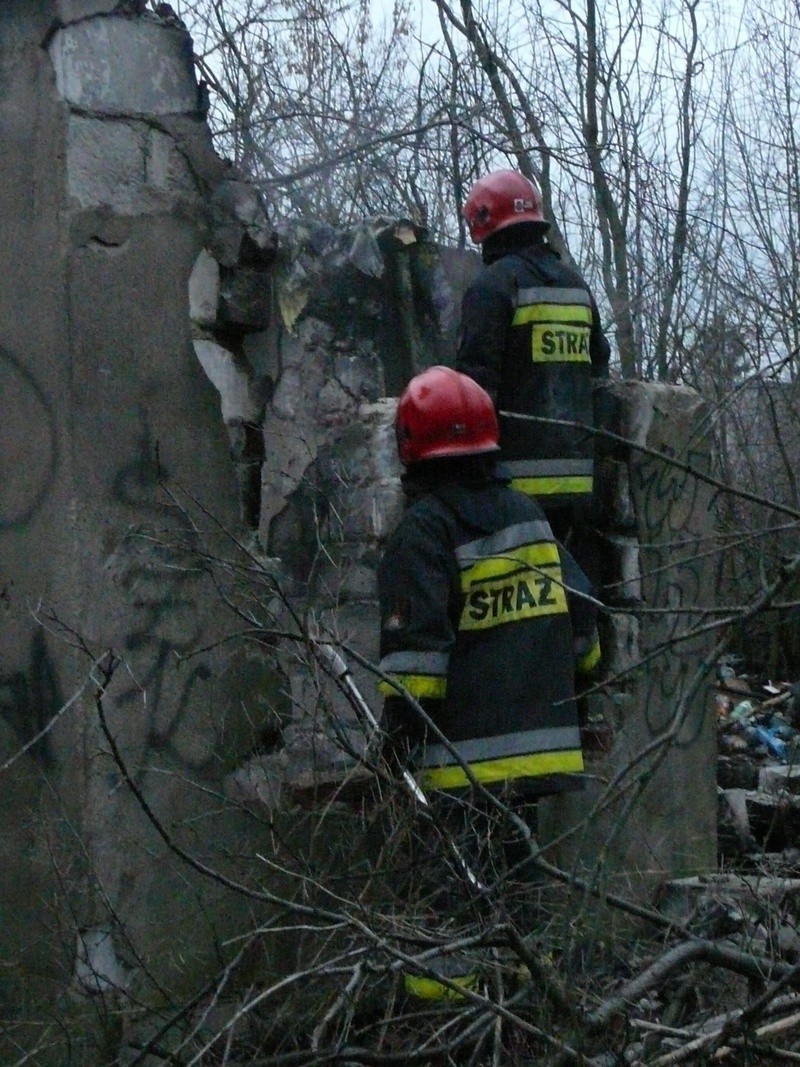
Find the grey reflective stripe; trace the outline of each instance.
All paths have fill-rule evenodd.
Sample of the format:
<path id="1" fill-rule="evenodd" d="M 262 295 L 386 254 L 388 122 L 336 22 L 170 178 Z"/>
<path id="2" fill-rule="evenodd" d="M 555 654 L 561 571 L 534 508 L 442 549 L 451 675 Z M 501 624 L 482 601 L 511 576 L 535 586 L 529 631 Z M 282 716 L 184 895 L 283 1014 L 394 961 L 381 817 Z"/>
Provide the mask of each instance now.
<path id="1" fill-rule="evenodd" d="M 526 755 L 544 752 L 569 750 L 580 748 L 580 735 L 577 727 L 554 728 L 525 731 L 493 737 L 453 743 L 452 747 L 461 759 L 468 764 L 483 760 Z M 456 765 L 458 760 L 443 744 L 432 744 L 425 747 L 420 767 Z"/>
<path id="2" fill-rule="evenodd" d="M 548 522 L 544 520 L 532 520 L 527 522 L 511 525 L 497 532 L 456 547 L 456 553 L 461 570 L 478 560 L 503 554 L 524 545 L 540 542 L 554 542 L 554 536 Z"/>
<path id="3" fill-rule="evenodd" d="M 502 474 L 508 477 L 551 477 L 592 476 L 594 464 L 591 458 L 576 459 L 534 460 L 503 461 L 500 466 Z"/>
<path id="4" fill-rule="evenodd" d="M 591 307 L 590 294 L 585 290 L 577 288 L 539 287 L 532 287 L 518 290 L 515 301 L 515 307 L 520 307 L 543 303 L 548 304 L 579 305 Z"/>
<path id="5" fill-rule="evenodd" d="M 446 676 L 448 671 L 449 663 L 449 653 L 430 651 L 405 651 L 392 653 L 382 658 L 379 664 L 379 669 L 385 674 L 428 675 L 435 676 L 439 675 Z"/>

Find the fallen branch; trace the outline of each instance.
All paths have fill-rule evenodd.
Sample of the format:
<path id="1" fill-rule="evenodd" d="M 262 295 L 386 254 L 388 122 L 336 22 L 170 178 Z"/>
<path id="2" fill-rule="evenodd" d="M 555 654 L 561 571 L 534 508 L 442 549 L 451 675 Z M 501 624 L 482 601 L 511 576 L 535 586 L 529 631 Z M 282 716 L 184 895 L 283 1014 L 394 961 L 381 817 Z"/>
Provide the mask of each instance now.
<path id="1" fill-rule="evenodd" d="M 702 939 L 697 939 L 681 943 L 671 948 L 637 977 L 631 980 L 590 1015 L 587 1021 L 592 1029 L 602 1028 L 616 1015 L 624 1014 L 626 1010 L 647 992 L 662 983 L 673 972 L 691 962 L 702 962 L 729 970 L 748 978 L 764 981 L 772 976 L 776 976 L 800 987 L 800 972 L 796 966 Z"/>

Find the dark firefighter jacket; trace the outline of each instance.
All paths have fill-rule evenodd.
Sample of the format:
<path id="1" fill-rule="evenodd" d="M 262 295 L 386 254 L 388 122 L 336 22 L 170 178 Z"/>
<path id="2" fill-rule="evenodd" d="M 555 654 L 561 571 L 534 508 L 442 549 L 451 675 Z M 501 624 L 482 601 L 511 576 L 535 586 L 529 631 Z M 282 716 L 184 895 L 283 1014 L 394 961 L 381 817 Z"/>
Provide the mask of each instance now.
<path id="1" fill-rule="evenodd" d="M 593 426 L 592 378 L 607 375 L 609 347 L 601 329 L 597 307 L 581 274 L 563 263 L 542 237 L 536 223 L 510 226 L 487 239 L 483 246 L 484 268 L 465 294 L 462 305 L 461 339 L 455 368 L 473 378 L 491 394 L 499 412 L 507 411 Z M 592 494 L 594 443 L 592 434 L 569 426 L 562 427 L 500 416 L 500 441 L 505 470 L 516 489 L 538 498 L 544 507 L 587 503 Z"/>
<path id="2" fill-rule="evenodd" d="M 583 765 L 573 687 L 576 660 L 587 671 L 599 658 L 593 603 L 569 591 L 588 591 L 588 582 L 567 552 L 558 546 L 538 504 L 495 479 L 473 488 L 451 484 L 428 493 L 409 507 L 389 543 L 378 569 L 378 583 L 382 620 L 380 669 L 416 698 L 459 755 L 427 735 L 417 712 L 385 681 L 381 683 L 390 735 L 412 747 L 412 767 L 423 787 L 451 790 L 470 784 L 458 756 L 482 784 L 517 780 L 527 793 L 539 794 L 579 787 Z"/>

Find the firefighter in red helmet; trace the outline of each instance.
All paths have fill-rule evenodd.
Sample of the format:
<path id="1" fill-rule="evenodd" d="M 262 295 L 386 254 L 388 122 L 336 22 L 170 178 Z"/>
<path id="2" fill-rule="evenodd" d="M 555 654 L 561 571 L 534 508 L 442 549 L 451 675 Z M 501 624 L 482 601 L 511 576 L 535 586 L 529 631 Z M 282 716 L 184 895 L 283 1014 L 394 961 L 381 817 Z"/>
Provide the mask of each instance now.
<path id="1" fill-rule="evenodd" d="M 413 501 L 388 543 L 377 573 L 381 615 L 381 669 L 416 697 L 430 702 L 431 716 L 482 782 L 521 780 L 536 793 L 578 788 L 583 765 L 573 699 L 573 675 L 576 656 L 584 669 L 592 669 L 598 656 L 594 600 L 586 597 L 588 582 L 568 553 L 557 542 L 537 502 L 513 490 L 497 474 L 498 426 L 491 398 L 472 378 L 448 368 L 434 367 L 413 378 L 400 399 L 396 419 L 398 453 L 406 469 L 403 488 Z M 470 784 L 461 766 L 437 744 L 416 755 L 423 784 L 438 788 L 462 788 Z M 415 739 L 421 737 L 420 723 L 401 695 L 385 684 L 388 722 Z"/>
<path id="2" fill-rule="evenodd" d="M 424 790 L 470 811 L 461 828 L 476 834 L 474 781 L 514 802 L 581 787 L 583 763 L 573 684 L 575 666 L 591 671 L 599 657 L 595 607 L 586 578 L 569 555 L 556 541 L 539 505 L 497 476 L 498 425 L 491 397 L 471 378 L 447 367 L 433 367 L 412 379 L 399 401 L 395 422 L 399 457 L 405 467 L 403 486 L 411 502 L 388 544 L 377 571 L 381 618 L 381 661 L 386 723 L 394 759 L 402 757 Z M 435 737 L 403 692 L 413 696 L 437 730 Z M 471 861 L 480 867 L 480 848 L 461 844 Z"/>
<path id="3" fill-rule="evenodd" d="M 462 209 L 473 241 L 481 246 L 484 268 L 466 292 L 462 305 L 461 333 L 455 368 L 477 380 L 491 395 L 499 412 L 502 460 L 513 487 L 539 500 L 558 538 L 567 542 L 582 563 L 588 564 L 583 535 L 589 523 L 594 471 L 592 379 L 608 375 L 609 345 L 603 333 L 595 300 L 581 275 L 561 260 L 547 240 L 548 223 L 544 219 L 541 194 L 535 184 L 518 172 L 500 169 L 474 182 Z M 584 432 L 574 426 L 560 426 L 512 417 L 503 412 L 561 420 L 589 428 Z"/>

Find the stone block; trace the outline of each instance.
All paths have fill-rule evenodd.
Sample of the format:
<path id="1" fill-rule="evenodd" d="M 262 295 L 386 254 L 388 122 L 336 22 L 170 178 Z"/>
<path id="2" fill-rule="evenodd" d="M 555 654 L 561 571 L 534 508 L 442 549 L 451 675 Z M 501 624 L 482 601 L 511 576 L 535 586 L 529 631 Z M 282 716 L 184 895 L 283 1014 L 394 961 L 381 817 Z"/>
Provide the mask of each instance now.
<path id="1" fill-rule="evenodd" d="M 67 139 L 67 175 L 69 196 L 83 208 L 108 206 L 123 214 L 162 212 L 172 206 L 175 194 L 195 198 L 197 190 L 190 168 L 170 137 L 134 120 L 117 122 L 72 114 L 68 120 Z"/>
<path id="2" fill-rule="evenodd" d="M 221 274 L 219 317 L 221 322 L 239 326 L 256 331 L 264 330 L 270 321 L 271 301 L 271 276 L 267 271 L 250 268 L 238 267 L 236 268 L 224 268 Z"/>
<path id="3" fill-rule="evenodd" d="M 177 150 L 172 136 L 160 130 L 150 128 L 146 147 L 145 170 L 145 182 L 150 187 L 168 192 L 193 196 L 197 190 L 193 173 L 182 152 Z"/>
<path id="4" fill-rule="evenodd" d="M 123 216 L 113 211 L 106 205 L 99 208 L 73 212 L 70 221 L 70 240 L 75 247 L 100 246 L 107 248 L 122 248 L 129 240 L 133 232 L 132 220 L 130 216 Z"/>
<path id="5" fill-rule="evenodd" d="M 200 252 L 189 279 L 189 311 L 192 322 L 202 326 L 210 326 L 216 323 L 220 289 L 220 276 L 219 265 L 205 249 Z"/>
<path id="6" fill-rule="evenodd" d="M 397 401 L 393 397 L 373 403 L 362 403 L 358 410 L 358 421 L 369 428 L 369 461 L 376 480 L 388 480 L 399 479 L 403 469 L 397 455 L 394 423 Z"/>
<path id="7" fill-rule="evenodd" d="M 67 133 L 67 185 L 69 196 L 84 208 L 106 205 L 126 214 L 134 213 L 140 206 L 144 184 L 146 127 L 136 123 L 102 121 L 87 117 L 74 115 L 69 118 Z"/>
<path id="8" fill-rule="evenodd" d="M 354 489 L 350 495 L 350 506 L 343 522 L 344 536 L 349 539 L 384 540 L 396 527 L 402 514 L 404 498 L 399 480 Z"/>
<path id="9" fill-rule="evenodd" d="M 197 357 L 209 379 L 220 394 L 221 406 L 223 420 L 228 423 L 240 420 L 247 422 L 256 420 L 259 414 L 258 405 L 251 396 L 249 378 L 245 370 L 238 365 L 233 354 L 215 342 L 208 340 L 195 340 L 193 344 Z"/>
<path id="10" fill-rule="evenodd" d="M 720 810 L 720 825 L 731 824 L 739 849 L 749 851 L 757 847 L 751 831 L 747 801 L 747 790 L 740 788 L 729 788 L 722 791 L 721 798 L 725 808 Z"/>
<path id="11" fill-rule="evenodd" d="M 215 187 L 211 199 L 213 218 L 212 231 L 209 241 L 209 247 L 219 262 L 225 266 L 245 265 L 250 266 L 267 266 L 275 259 L 276 240 L 274 232 L 270 225 L 265 205 L 257 189 L 248 183 L 232 179 L 225 179 Z"/>
<path id="12" fill-rule="evenodd" d="M 76 941 L 76 955 L 73 981 L 78 991 L 88 995 L 106 993 L 111 990 L 125 990 L 129 983 L 130 975 L 127 969 L 120 963 L 111 928 L 103 926 L 79 931 Z"/>
<path id="13" fill-rule="evenodd" d="M 337 381 L 350 397 L 375 402 L 383 393 L 383 376 L 380 362 L 374 354 L 360 353 L 356 355 L 337 356 L 334 360 L 334 374 Z"/>
<path id="14" fill-rule="evenodd" d="M 162 115 L 195 112 L 198 106 L 198 92 L 193 63 L 192 42 L 188 33 L 178 28 L 166 27 L 150 20 L 108 17 L 86 20 L 65 26 L 54 35 L 49 48 L 56 75 L 57 92 L 72 106 L 87 111 L 120 116 Z"/>

